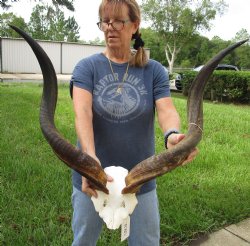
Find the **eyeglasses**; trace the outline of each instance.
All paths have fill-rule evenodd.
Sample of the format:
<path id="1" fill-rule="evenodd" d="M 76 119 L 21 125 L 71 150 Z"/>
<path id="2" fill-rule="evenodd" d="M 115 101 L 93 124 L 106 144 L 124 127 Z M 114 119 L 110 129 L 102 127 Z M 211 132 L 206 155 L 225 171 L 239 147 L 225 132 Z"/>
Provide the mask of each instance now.
<path id="1" fill-rule="evenodd" d="M 131 20 L 114 20 L 113 22 L 101 21 L 97 23 L 98 28 L 102 31 L 105 32 L 108 30 L 109 26 L 110 24 L 112 28 L 117 31 L 121 31 L 124 27 L 125 23 L 129 22 Z"/>

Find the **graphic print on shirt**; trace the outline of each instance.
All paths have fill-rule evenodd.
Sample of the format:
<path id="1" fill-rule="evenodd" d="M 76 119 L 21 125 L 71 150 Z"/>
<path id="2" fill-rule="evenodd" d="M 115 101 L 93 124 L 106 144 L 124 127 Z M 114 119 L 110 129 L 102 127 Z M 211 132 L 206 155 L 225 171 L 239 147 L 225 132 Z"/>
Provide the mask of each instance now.
<path id="1" fill-rule="evenodd" d="M 124 123 L 134 119 L 138 117 L 142 113 L 146 106 L 146 97 L 145 97 L 148 93 L 145 87 L 140 78 L 138 78 L 133 75 L 128 75 L 126 80 L 122 84 L 117 82 L 111 74 L 104 77 L 96 83 L 93 93 L 95 97 L 95 110 L 99 116 L 108 121 L 115 123 Z M 117 90 L 120 86 L 122 92 L 118 93 Z M 118 78 L 118 74 L 115 74 L 116 78 Z"/>

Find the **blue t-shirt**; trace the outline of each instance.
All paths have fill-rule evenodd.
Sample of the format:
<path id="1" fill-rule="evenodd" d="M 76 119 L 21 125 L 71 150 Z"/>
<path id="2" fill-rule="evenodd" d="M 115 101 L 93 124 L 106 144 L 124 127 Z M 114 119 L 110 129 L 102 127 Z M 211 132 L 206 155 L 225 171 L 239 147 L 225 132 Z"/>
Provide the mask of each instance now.
<path id="1" fill-rule="evenodd" d="M 169 81 L 168 75 L 160 63 L 151 59 L 144 68 L 133 67 L 129 67 L 127 77 L 123 83 L 122 81 L 127 68 L 127 63 L 119 64 L 111 61 L 114 74 L 112 73 L 108 59 L 104 54 L 100 53 L 81 60 L 74 69 L 71 81 L 71 85 L 87 90 L 93 95 L 93 121 L 94 137 L 96 154 L 100 161 L 103 168 L 110 166 L 121 166 L 130 170 L 138 163 L 155 154 L 154 125 L 155 101 L 161 98 L 170 96 Z M 144 193 L 150 191 L 156 187 L 156 180 L 151 180 L 142 186 L 140 193 Z M 73 185 L 81 191 L 81 175 L 73 170 Z M 117 93 L 117 87 L 121 87 L 121 93 Z"/>

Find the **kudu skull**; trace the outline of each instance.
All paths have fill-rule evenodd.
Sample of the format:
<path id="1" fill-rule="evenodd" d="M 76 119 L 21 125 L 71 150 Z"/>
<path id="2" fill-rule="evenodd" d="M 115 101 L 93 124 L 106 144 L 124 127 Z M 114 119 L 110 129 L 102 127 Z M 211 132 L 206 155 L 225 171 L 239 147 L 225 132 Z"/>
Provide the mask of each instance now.
<path id="1" fill-rule="evenodd" d="M 101 191 L 97 191 L 98 195 L 98 198 L 93 197 L 91 198 L 94 204 L 96 210 L 104 221 L 109 229 L 118 229 L 125 219 L 126 220 L 129 216 L 134 210 L 138 202 L 136 197 L 134 193 L 130 194 L 121 194 L 122 190 L 125 186 L 125 178 L 128 174 L 128 170 L 124 168 L 117 166 L 111 166 L 104 169 L 105 172 L 113 178 L 113 182 L 108 182 L 107 187 L 109 191 L 109 194 L 105 194 L 105 193 Z"/>
<path id="2" fill-rule="evenodd" d="M 189 91 L 187 108 L 189 127 L 185 138 L 174 147 L 160 154 L 152 156 L 136 165 L 128 174 L 125 179 L 126 186 L 117 192 L 124 194 L 136 193 L 144 183 L 154 178 L 162 175 L 180 166 L 191 152 L 197 145 L 202 138 L 203 120 L 203 114 L 202 103 L 204 88 L 210 76 L 220 61 L 229 53 L 247 41 L 248 40 L 244 40 L 233 45 L 221 51 L 205 65 L 194 80 Z M 28 42 L 36 56 L 40 65 L 44 79 L 43 92 L 40 109 L 40 123 L 41 129 L 46 139 L 57 156 L 67 165 L 92 182 L 95 188 L 100 191 L 109 194 L 109 190 L 107 186 L 107 178 L 106 174 L 102 168 L 94 159 L 71 144 L 60 135 L 55 126 L 54 121 L 54 116 L 57 100 L 57 77 L 52 63 L 40 45 L 27 34 L 15 26 L 10 26 L 17 32 Z M 123 206 L 122 204 L 113 209 L 113 214 L 116 209 Z M 110 227 L 115 228 L 119 225 L 114 223 Z M 134 207 L 137 201 L 134 200 Z M 126 213 L 123 217 L 130 213 Z M 103 201 L 104 203 L 107 196 Z"/>

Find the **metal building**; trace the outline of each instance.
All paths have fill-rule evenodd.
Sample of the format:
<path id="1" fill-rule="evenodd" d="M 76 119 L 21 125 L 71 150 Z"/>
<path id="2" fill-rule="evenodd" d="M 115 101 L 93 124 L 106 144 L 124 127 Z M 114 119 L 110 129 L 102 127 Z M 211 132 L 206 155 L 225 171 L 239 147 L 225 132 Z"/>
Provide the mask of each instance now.
<path id="1" fill-rule="evenodd" d="M 37 60 L 33 52 L 30 47 L 25 40 L 21 39 L 13 38 L 0 38 L 0 61 L 1 73 L 41 73 L 41 70 Z M 101 45 L 94 45 L 75 43 L 44 41 L 37 40 L 37 41 L 49 56 L 54 66 L 55 70 L 57 74 L 71 74 L 77 62 L 83 58 L 87 57 L 93 54 L 99 53 L 104 51 L 105 46 Z M 146 49 L 147 53 L 149 57 L 149 51 L 150 50 Z"/>

